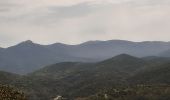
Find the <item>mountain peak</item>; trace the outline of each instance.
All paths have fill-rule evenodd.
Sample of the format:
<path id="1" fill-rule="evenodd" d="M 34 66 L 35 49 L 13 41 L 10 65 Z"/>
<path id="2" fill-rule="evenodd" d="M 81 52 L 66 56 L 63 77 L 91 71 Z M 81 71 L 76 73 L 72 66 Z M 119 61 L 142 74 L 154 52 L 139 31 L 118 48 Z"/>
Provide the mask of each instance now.
<path id="1" fill-rule="evenodd" d="M 120 62 L 118 63 L 123 62 L 128 62 L 141 61 L 141 59 L 127 54 L 122 54 L 118 55 L 109 59 L 106 60 L 101 63 L 108 63 L 111 62 L 109 63 L 116 62 Z"/>
<path id="2" fill-rule="evenodd" d="M 27 41 L 24 41 L 16 45 L 10 47 L 7 49 L 12 49 L 10 48 L 15 49 L 16 49 L 28 47 L 35 47 L 37 45 L 35 43 L 30 40 L 25 40 Z"/>
<path id="3" fill-rule="evenodd" d="M 18 44 L 19 45 L 33 45 L 37 43 L 34 43 L 34 42 L 30 40 L 25 40 L 27 41 L 24 41 Z"/>
<path id="4" fill-rule="evenodd" d="M 121 54 L 119 55 L 118 55 L 112 58 L 136 58 L 136 57 L 126 54 Z"/>
<path id="5" fill-rule="evenodd" d="M 121 54 L 116 56 L 110 59 L 113 60 L 122 60 L 120 61 L 127 60 L 140 60 L 138 59 L 142 60 L 141 59 L 127 54 Z"/>
<path id="6" fill-rule="evenodd" d="M 33 44 L 33 41 L 29 40 L 25 40 L 27 41 L 21 42 L 24 43 L 29 44 Z"/>

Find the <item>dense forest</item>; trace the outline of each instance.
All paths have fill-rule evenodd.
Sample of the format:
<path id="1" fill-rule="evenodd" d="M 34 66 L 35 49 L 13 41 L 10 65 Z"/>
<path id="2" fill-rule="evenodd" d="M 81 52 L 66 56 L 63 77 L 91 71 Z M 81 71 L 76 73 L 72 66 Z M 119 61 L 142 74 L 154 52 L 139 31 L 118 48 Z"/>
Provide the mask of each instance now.
<path id="1" fill-rule="evenodd" d="M 66 99 L 71 100 L 76 100 L 74 99 L 83 100 L 114 100 L 169 100 L 170 90 L 169 86 L 170 82 L 169 78 L 170 76 L 170 72 L 169 68 L 170 64 L 170 58 L 154 57 L 146 57 L 140 58 L 132 56 L 125 54 L 119 55 L 106 60 L 94 63 L 72 62 L 68 62 L 58 63 L 51 65 L 45 67 L 41 69 L 26 75 L 19 75 L 6 72 L 0 72 L 0 83 L 6 85 L 10 85 L 14 87 L 19 89 L 24 92 L 28 100 L 52 100 L 58 96 L 61 96 Z"/>

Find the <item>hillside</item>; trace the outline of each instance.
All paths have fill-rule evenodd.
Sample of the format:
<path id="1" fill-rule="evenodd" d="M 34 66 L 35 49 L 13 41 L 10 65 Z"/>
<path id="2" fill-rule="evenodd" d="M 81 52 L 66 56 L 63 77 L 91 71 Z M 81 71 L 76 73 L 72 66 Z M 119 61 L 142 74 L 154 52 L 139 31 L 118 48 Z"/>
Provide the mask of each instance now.
<path id="1" fill-rule="evenodd" d="M 61 95 L 72 100 L 78 97 L 87 97 L 94 94 L 106 89 L 108 90 L 114 87 L 130 86 L 131 84 L 135 85 L 140 84 L 169 84 L 170 80 L 169 79 L 169 62 L 170 62 L 169 58 L 153 57 L 149 57 L 139 58 L 126 54 L 122 54 L 100 62 L 94 63 L 72 62 L 66 62 L 58 63 L 51 65 L 47 66 L 36 71 L 23 76 L 18 75 L 5 72 L 0 72 L 1 83 L 13 85 L 23 91 L 30 100 L 49 100 L 59 95 Z"/>
<path id="2" fill-rule="evenodd" d="M 94 95 L 88 97 L 76 99 L 79 100 L 169 100 L 170 98 L 170 86 L 168 85 L 137 85 L 139 86 L 125 87 L 112 87 L 114 88 L 104 90 Z"/>
<path id="3" fill-rule="evenodd" d="M 49 92 L 63 95 L 67 97 L 88 96 L 89 94 L 93 94 L 107 86 L 108 88 L 114 86 L 121 85 L 119 84 L 124 84 L 126 78 L 132 75 L 133 73 L 141 68 L 146 64 L 144 61 L 138 58 L 134 57 L 124 54 L 117 56 L 107 60 L 97 63 L 61 63 L 46 67 L 29 75 L 29 77 L 33 78 L 37 83 L 41 84 L 43 88 L 47 88 L 52 91 Z"/>
<path id="4" fill-rule="evenodd" d="M 0 84 L 11 84 L 15 81 L 21 78 L 22 77 L 16 74 L 8 73 L 9 72 L 0 71 Z"/>
<path id="5" fill-rule="evenodd" d="M 91 95 L 89 94 L 94 94 L 103 89 L 108 88 L 127 85 L 132 81 L 128 80 L 131 79 L 135 76 L 137 76 L 137 78 L 134 82 L 134 83 L 138 84 L 135 81 L 144 79 L 146 78 L 142 78 L 149 75 L 145 74 L 142 74 L 138 79 L 138 75 L 138 74 L 144 71 L 145 72 L 150 69 L 150 70 L 158 68 L 162 68 L 162 66 L 160 65 L 167 63 L 169 60 L 169 58 L 163 60 L 159 62 L 156 61 L 161 58 L 155 57 L 151 59 L 148 59 L 148 57 L 142 59 L 125 54 L 121 54 L 112 58 L 96 63 L 78 63 L 80 62 L 74 63 L 60 63 L 49 66 L 30 74 L 29 75 L 28 77 L 32 78 L 34 81 L 42 86 L 41 90 L 44 89 L 48 90 L 49 93 L 55 93 L 50 95 L 53 97 L 58 94 L 62 95 L 65 97 L 71 98 L 80 97 L 85 97 Z M 160 81 L 166 79 L 167 79 L 168 82 L 168 77 L 164 77 L 169 73 L 167 69 L 167 74 L 162 69 L 161 71 L 163 76 L 158 80 L 159 84 L 164 84 L 167 82 L 165 81 Z M 154 76 L 156 77 L 150 78 L 155 80 L 159 79 L 160 74 Z M 142 84 L 147 84 L 147 80 L 144 80 Z M 48 93 L 40 94 L 48 96 L 49 95 Z"/>
<path id="6" fill-rule="evenodd" d="M 170 63 L 164 63 L 166 64 L 162 64 L 157 66 L 152 67 L 148 69 L 143 70 L 134 76 L 130 78 L 131 83 L 135 83 L 142 84 L 144 83 L 149 84 L 163 84 L 161 83 L 166 84 L 170 84 L 170 79 L 169 81 L 170 73 Z"/>

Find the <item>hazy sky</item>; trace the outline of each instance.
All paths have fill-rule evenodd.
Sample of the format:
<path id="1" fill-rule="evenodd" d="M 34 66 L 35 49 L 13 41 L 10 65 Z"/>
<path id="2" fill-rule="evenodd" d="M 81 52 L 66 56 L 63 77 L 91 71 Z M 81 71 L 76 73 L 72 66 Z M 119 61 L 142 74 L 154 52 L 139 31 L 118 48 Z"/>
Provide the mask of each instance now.
<path id="1" fill-rule="evenodd" d="M 170 0 L 0 0 L 0 47 L 6 47 L 17 43 L 26 40 L 31 40 L 38 43 L 45 44 L 60 42 L 70 44 L 75 44 L 90 40 L 102 40 L 119 39 L 135 41 L 155 40 L 162 41 L 170 41 Z"/>

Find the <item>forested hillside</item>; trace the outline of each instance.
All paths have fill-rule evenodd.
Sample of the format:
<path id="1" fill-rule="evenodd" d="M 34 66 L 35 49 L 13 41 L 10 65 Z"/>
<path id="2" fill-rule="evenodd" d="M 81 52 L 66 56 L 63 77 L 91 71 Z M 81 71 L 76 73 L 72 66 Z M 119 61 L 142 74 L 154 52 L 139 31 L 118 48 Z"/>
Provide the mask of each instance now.
<path id="1" fill-rule="evenodd" d="M 139 58 L 124 54 L 119 55 L 103 61 L 95 63 L 70 62 L 66 62 L 50 65 L 34 72 L 23 76 L 15 74 L 4 72 L 0 72 L 1 76 L 0 77 L 0 84 L 9 84 L 13 86 L 17 87 L 25 93 L 30 100 L 49 100 L 59 95 L 63 96 L 63 97 L 71 99 L 80 98 L 86 98 L 90 96 L 94 97 L 93 95 L 97 94 L 102 91 L 113 89 L 113 87 L 117 89 L 121 89 L 120 87 L 128 88 L 126 87 L 133 88 L 133 92 L 141 94 L 145 97 L 144 93 L 149 91 L 147 87 L 141 88 L 143 87 L 134 87 L 132 86 L 144 85 L 154 87 L 150 89 L 156 89 L 157 86 L 164 85 L 169 85 L 170 80 L 169 79 L 170 75 L 169 64 L 170 61 L 168 57 L 159 61 L 160 57 L 149 57 Z M 133 95 L 128 94 L 128 97 L 132 97 Z M 150 95 L 157 95 L 155 92 Z M 146 100 L 152 100 L 151 98 Z M 155 90 L 156 92 L 160 90 Z M 134 95 L 141 96 L 136 94 Z M 152 99 L 155 100 L 157 99 Z"/>

